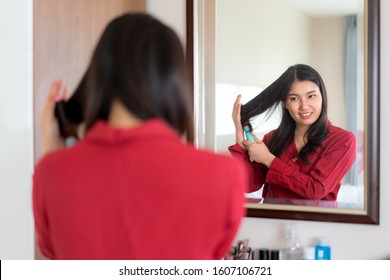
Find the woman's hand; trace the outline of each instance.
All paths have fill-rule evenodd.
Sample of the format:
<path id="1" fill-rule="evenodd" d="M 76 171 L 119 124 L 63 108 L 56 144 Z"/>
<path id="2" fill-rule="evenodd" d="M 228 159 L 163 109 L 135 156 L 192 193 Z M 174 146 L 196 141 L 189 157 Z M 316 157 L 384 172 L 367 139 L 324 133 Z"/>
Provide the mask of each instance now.
<path id="1" fill-rule="evenodd" d="M 244 137 L 244 131 L 241 122 L 241 108 L 242 104 L 240 103 L 241 99 L 241 95 L 238 95 L 233 107 L 233 109 L 232 116 L 235 127 L 236 135 L 236 143 L 240 145 L 243 149 L 244 148 L 243 141 L 245 140 Z"/>
<path id="2" fill-rule="evenodd" d="M 252 142 L 247 140 L 243 141 L 244 148 L 248 151 L 249 158 L 252 162 L 253 161 L 266 165 L 269 168 L 272 162 L 275 157 L 269 150 L 265 143 L 260 140 L 254 135 L 255 142 Z"/>
<path id="3" fill-rule="evenodd" d="M 64 143 L 60 135 L 58 123 L 54 113 L 55 107 L 55 103 L 59 101 L 67 99 L 68 93 L 68 86 L 65 85 L 62 80 L 58 80 L 51 83 L 50 89 L 45 101 L 41 115 L 41 130 L 43 145 L 43 156 L 47 153 L 64 147 Z"/>

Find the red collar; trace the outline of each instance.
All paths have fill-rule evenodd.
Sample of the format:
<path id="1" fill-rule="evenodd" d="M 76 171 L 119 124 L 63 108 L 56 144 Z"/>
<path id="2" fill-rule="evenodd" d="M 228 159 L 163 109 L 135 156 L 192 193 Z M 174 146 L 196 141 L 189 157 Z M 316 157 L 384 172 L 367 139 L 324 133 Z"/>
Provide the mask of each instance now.
<path id="1" fill-rule="evenodd" d="M 154 139 L 169 138 L 174 138 L 178 139 L 178 134 L 167 124 L 163 121 L 159 119 L 151 119 L 143 122 L 138 126 L 132 128 L 126 129 L 121 129 L 115 128 L 111 126 L 106 122 L 102 120 L 97 121 L 91 128 L 87 133 L 84 139 L 87 141 L 116 144 L 125 142 L 137 139 L 149 139 L 156 138 Z"/>

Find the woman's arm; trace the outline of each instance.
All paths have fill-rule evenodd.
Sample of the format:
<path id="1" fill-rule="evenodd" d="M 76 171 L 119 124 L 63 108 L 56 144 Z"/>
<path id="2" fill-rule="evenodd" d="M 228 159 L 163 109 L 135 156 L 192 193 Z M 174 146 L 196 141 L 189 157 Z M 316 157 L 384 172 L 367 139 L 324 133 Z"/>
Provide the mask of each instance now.
<path id="1" fill-rule="evenodd" d="M 60 136 L 59 126 L 54 112 L 56 102 L 66 99 L 68 95 L 68 87 L 64 84 L 62 80 L 57 81 L 53 81 L 51 85 L 50 89 L 45 101 L 41 115 L 41 131 L 43 146 L 43 155 L 47 154 L 47 153 L 64 147 L 64 143 L 62 138 Z"/>
<path id="2" fill-rule="evenodd" d="M 235 102 L 233 106 L 232 115 L 233 123 L 234 121 L 236 140 L 236 144 L 231 146 L 228 148 L 230 152 L 233 157 L 239 159 L 242 163 L 245 169 L 249 179 L 249 184 L 246 192 L 252 192 L 256 191 L 260 189 L 264 183 L 265 173 L 267 168 L 261 165 L 252 162 L 248 156 L 248 154 L 244 147 L 244 142 L 245 140 L 244 135 L 244 131 L 241 122 L 241 95 L 238 95 Z"/>
<path id="3" fill-rule="evenodd" d="M 242 220 L 245 216 L 244 195 L 247 183 L 247 178 L 245 170 L 240 162 L 235 162 L 227 167 L 226 170 L 227 177 L 225 177 L 226 187 L 226 199 L 224 201 L 225 212 L 223 210 L 225 227 L 222 232 L 221 239 L 215 251 L 215 259 L 221 259 L 229 252 Z"/>
<path id="4" fill-rule="evenodd" d="M 244 131 L 241 122 L 241 105 L 242 107 L 241 100 L 241 95 L 238 95 L 235 102 L 233 106 L 232 117 L 234 124 L 235 128 L 236 142 L 240 147 L 244 148 L 243 144 L 244 138 Z"/>
<path id="5" fill-rule="evenodd" d="M 47 260 L 50 258 L 45 257 L 42 253 L 39 247 L 37 239 L 37 231 L 35 231 L 35 259 L 38 260 Z"/>

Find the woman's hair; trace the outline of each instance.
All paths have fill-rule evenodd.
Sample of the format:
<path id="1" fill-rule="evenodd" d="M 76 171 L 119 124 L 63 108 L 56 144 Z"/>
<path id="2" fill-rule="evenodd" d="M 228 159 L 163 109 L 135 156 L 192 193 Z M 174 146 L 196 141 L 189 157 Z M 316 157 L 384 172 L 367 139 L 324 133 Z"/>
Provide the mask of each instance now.
<path id="1" fill-rule="evenodd" d="M 327 95 L 324 83 L 318 72 L 310 66 L 302 64 L 298 64 L 288 68 L 279 78 L 254 98 L 244 105 L 242 105 L 241 112 L 241 122 L 243 126 L 249 126 L 252 131 L 252 127 L 250 120 L 254 117 L 277 107 L 281 103 L 283 104 L 287 99 L 288 93 L 294 81 L 310 81 L 314 83 L 318 86 L 322 96 L 322 109 L 319 118 L 314 122 L 306 133 L 308 141 L 299 154 L 302 159 L 307 161 L 306 155 L 311 152 L 315 151 L 317 147 L 321 146 L 323 141 L 326 137 L 328 132 L 327 103 Z M 281 154 L 286 147 L 286 144 L 293 140 L 296 123 L 287 109 L 283 107 L 282 118 L 279 126 L 271 136 L 267 146 L 272 154 L 277 156 Z"/>
<path id="2" fill-rule="evenodd" d="M 184 51 L 179 39 L 174 31 L 150 15 L 139 13 L 128 13 L 116 18 L 109 23 L 102 35 L 93 54 L 91 62 L 86 72 L 72 97 L 67 101 L 66 114 L 73 122 L 85 124 L 85 129 L 89 130 L 98 119 L 107 120 L 114 100 L 119 100 L 132 114 L 143 120 L 154 118 L 162 119 L 181 135 L 185 135 L 189 141 L 193 142 L 193 122 L 192 105 L 186 71 Z"/>

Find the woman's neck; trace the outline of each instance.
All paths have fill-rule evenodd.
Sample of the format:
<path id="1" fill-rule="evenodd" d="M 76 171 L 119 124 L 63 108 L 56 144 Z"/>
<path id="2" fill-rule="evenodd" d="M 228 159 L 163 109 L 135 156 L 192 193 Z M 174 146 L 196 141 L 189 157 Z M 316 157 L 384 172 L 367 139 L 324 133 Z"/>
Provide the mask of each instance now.
<path id="1" fill-rule="evenodd" d="M 295 139 L 298 138 L 302 138 L 302 140 L 305 136 L 307 131 L 309 130 L 310 126 L 296 126 L 294 134 Z"/>
<path id="2" fill-rule="evenodd" d="M 296 145 L 298 152 L 302 149 L 307 142 L 307 137 L 306 132 L 308 131 L 309 127 L 305 126 L 297 126 L 294 133 L 294 141 Z"/>
<path id="3" fill-rule="evenodd" d="M 108 119 L 108 124 L 112 126 L 113 127 L 120 129 L 126 129 L 138 126 L 142 121 L 142 120 L 138 118 L 127 109 L 120 101 L 116 100 L 114 100 L 112 104 L 110 109 L 110 113 Z"/>

